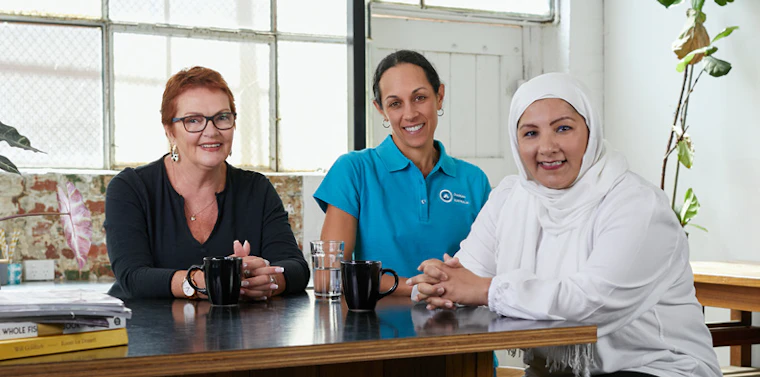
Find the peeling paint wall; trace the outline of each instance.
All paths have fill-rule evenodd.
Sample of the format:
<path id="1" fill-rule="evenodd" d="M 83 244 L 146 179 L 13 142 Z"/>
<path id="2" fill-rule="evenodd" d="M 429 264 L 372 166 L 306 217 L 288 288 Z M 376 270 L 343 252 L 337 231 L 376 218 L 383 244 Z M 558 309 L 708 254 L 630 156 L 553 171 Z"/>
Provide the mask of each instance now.
<path id="1" fill-rule="evenodd" d="M 56 192 L 58 183 L 72 182 L 82 194 L 87 208 L 91 211 L 93 227 L 92 242 L 85 267 L 80 271 L 74 258 L 73 252 L 66 243 L 59 215 L 44 215 L 18 218 L 0 222 L 0 228 L 4 229 L 10 241 L 10 235 L 16 228 L 21 232 L 13 261 L 52 259 L 56 261 L 55 280 L 90 280 L 107 281 L 114 280 L 108 257 L 104 230 L 105 190 L 113 175 L 87 174 L 25 174 L 21 177 L 13 174 L 0 173 L 0 217 L 18 214 L 59 212 Z M 291 175 L 273 175 L 268 177 L 282 199 L 285 208 L 289 215 L 289 222 L 300 247 L 303 247 L 303 202 L 302 195 L 303 177 Z"/>

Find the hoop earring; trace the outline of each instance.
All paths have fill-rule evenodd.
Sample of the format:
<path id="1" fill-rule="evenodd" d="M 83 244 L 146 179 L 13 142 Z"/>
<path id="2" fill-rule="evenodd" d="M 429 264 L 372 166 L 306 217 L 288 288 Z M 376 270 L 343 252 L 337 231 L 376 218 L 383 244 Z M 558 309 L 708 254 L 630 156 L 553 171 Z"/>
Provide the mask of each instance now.
<path id="1" fill-rule="evenodd" d="M 388 119 L 384 119 L 382 123 L 383 127 L 387 129 L 388 128 L 390 127 L 390 123 Z"/>
<path id="2" fill-rule="evenodd" d="M 177 150 L 177 146 L 176 144 L 172 144 L 171 148 L 170 157 L 173 162 L 177 162 L 179 159 L 179 155 Z"/>
<path id="3" fill-rule="evenodd" d="M 438 110 L 437 114 L 439 117 L 444 115 L 444 109 L 442 108 Z"/>

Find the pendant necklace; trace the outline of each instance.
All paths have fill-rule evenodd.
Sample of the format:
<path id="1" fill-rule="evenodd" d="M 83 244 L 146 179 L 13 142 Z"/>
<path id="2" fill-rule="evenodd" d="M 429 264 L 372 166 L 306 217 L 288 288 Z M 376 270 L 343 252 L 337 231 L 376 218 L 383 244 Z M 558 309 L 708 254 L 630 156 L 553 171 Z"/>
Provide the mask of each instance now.
<path id="1" fill-rule="evenodd" d="M 190 220 L 192 221 L 196 221 L 198 215 L 200 214 L 207 209 L 214 203 L 216 202 L 216 198 L 213 200 L 208 204 L 200 210 L 194 213 L 190 216 Z M 172 163 L 171 168 L 172 166 L 172 172 L 175 178 L 179 178 Z"/>
<path id="2" fill-rule="evenodd" d="M 196 221 L 196 216 L 203 212 L 204 211 L 211 206 L 211 204 L 215 203 L 217 201 L 215 200 L 214 200 L 211 202 L 202 209 L 199 211 L 191 215 L 190 220 L 192 221 Z"/>

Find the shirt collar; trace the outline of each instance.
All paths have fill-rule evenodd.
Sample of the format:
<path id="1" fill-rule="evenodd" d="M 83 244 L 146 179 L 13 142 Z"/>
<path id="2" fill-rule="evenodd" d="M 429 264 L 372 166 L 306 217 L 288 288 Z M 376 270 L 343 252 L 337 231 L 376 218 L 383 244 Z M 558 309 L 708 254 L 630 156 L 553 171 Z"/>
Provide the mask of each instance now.
<path id="1" fill-rule="evenodd" d="M 393 141 L 392 136 L 388 135 L 382 143 L 375 148 L 381 160 L 388 171 L 392 172 L 401 170 L 407 167 L 412 162 L 407 157 L 403 155 Z M 452 157 L 447 154 L 444 145 L 439 141 L 434 139 L 434 144 L 440 153 L 439 160 L 433 170 L 434 173 L 440 165 L 440 169 L 446 174 L 452 177 L 456 177 L 456 165 Z"/>

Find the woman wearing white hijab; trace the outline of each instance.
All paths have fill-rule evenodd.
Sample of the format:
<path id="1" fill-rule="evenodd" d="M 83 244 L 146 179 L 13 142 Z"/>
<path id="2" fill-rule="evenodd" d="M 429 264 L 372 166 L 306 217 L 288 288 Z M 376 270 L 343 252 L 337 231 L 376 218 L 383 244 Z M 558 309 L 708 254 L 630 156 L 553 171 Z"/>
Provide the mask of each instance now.
<path id="1" fill-rule="evenodd" d="M 582 84 L 567 74 L 551 73 L 534 78 L 519 88 L 512 101 L 509 120 L 509 132 L 513 155 L 518 164 L 519 176 L 506 177 L 491 194 L 455 258 L 444 257 L 447 261 L 427 260 L 418 269 L 424 273 L 406 281 L 410 285 L 417 285 L 413 298 L 427 301 L 429 309 L 456 305 L 486 305 L 493 311 L 506 316 L 536 320 L 570 320 L 598 326 L 598 342 L 592 347 L 551 347 L 526 350 L 527 376 L 540 375 L 550 372 L 572 372 L 576 375 L 647 376 L 720 376 L 720 370 L 694 289 L 687 238 L 670 207 L 666 195 L 658 188 L 628 170 L 624 157 L 607 146 L 599 119 Z"/>

